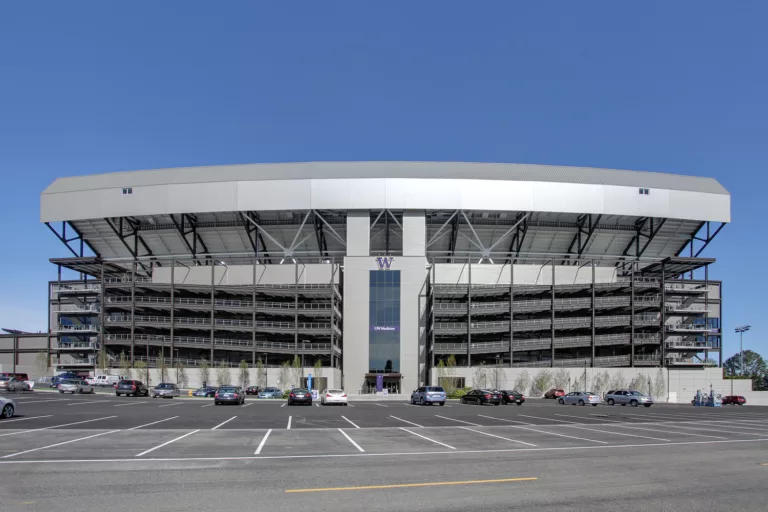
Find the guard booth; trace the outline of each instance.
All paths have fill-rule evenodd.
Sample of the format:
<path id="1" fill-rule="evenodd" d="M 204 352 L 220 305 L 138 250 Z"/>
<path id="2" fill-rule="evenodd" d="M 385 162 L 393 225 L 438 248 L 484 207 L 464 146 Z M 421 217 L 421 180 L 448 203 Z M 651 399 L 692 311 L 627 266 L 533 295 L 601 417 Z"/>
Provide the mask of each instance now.
<path id="1" fill-rule="evenodd" d="M 366 373 L 364 388 L 362 391 L 366 394 L 374 394 L 378 391 L 382 391 L 387 390 L 388 394 L 402 394 L 401 384 L 402 376 L 400 373 Z"/>

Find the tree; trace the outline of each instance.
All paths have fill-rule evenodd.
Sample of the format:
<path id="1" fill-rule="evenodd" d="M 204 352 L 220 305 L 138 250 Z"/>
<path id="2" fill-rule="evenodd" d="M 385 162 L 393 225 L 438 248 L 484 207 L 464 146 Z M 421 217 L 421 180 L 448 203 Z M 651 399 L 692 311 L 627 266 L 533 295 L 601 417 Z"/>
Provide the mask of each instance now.
<path id="1" fill-rule="evenodd" d="M 499 390 L 503 388 L 505 383 L 506 379 L 505 371 L 499 366 L 494 366 L 490 372 L 490 383 L 494 389 Z"/>
<path id="2" fill-rule="evenodd" d="M 106 374 L 107 368 L 107 355 L 105 349 L 103 345 L 101 345 L 98 353 L 97 358 L 96 367 L 100 374 Z"/>
<path id="3" fill-rule="evenodd" d="M 603 395 L 604 392 L 608 390 L 610 380 L 610 376 L 607 371 L 603 371 L 594 376 L 593 381 L 593 387 L 592 391 L 599 395 Z"/>
<path id="4" fill-rule="evenodd" d="M 643 392 L 644 390 L 647 391 L 648 385 L 648 380 L 642 375 L 637 375 L 633 377 L 628 386 L 629 390 L 635 390 Z"/>
<path id="5" fill-rule="evenodd" d="M 457 381 L 455 375 L 455 370 L 457 366 L 457 362 L 455 356 L 451 354 L 447 358 L 445 363 L 446 371 L 446 376 L 447 378 L 444 386 L 446 393 L 451 394 L 455 394 L 457 386 Z"/>
<path id="6" fill-rule="evenodd" d="M 533 379 L 531 386 L 531 390 L 530 394 L 533 396 L 540 396 L 544 394 L 549 388 L 551 384 L 552 380 L 552 373 L 548 370 L 543 370 L 536 375 Z"/>
<path id="7" fill-rule="evenodd" d="M 249 383 L 249 366 L 245 360 L 241 360 L 239 364 L 239 373 L 238 377 L 239 383 L 243 388 L 247 387 Z"/>
<path id="8" fill-rule="evenodd" d="M 473 376 L 473 387 L 481 389 L 487 387 L 487 369 L 482 361 L 479 366 L 476 367 Z"/>
<path id="9" fill-rule="evenodd" d="M 664 375 L 664 372 L 662 368 L 659 368 L 654 380 L 653 389 L 653 394 L 657 400 L 661 397 L 666 397 L 667 395 L 667 388 Z M 664 398 L 665 402 L 668 398 Z"/>
<path id="10" fill-rule="evenodd" d="M 527 371 L 523 370 L 517 377 L 514 383 L 514 389 L 522 393 L 525 393 L 530 383 L 530 377 Z"/>
<path id="11" fill-rule="evenodd" d="M 119 365 L 122 376 L 127 379 L 132 379 L 132 374 L 129 360 L 128 360 L 124 351 L 121 351 L 119 361 Z"/>
<path id="12" fill-rule="evenodd" d="M 264 387 L 266 387 L 267 383 L 267 378 L 266 380 L 267 375 L 266 370 L 263 363 L 261 359 L 258 359 L 256 365 L 256 373 L 257 385 Z"/>
<path id="13" fill-rule="evenodd" d="M 231 377 L 230 373 L 230 369 L 227 361 L 221 360 L 216 368 L 216 372 L 217 382 L 219 386 L 228 385 Z"/>
<path id="14" fill-rule="evenodd" d="M 287 381 L 290 379 L 291 367 L 291 361 L 284 361 L 280 367 L 280 371 L 279 384 L 283 390 L 290 388 L 290 383 Z"/>
<path id="15" fill-rule="evenodd" d="M 188 379 L 186 373 L 185 368 L 181 362 L 181 361 L 177 360 L 175 364 L 176 376 L 176 382 L 181 388 L 186 388 L 188 383 Z"/>
<path id="16" fill-rule="evenodd" d="M 47 373 L 49 366 L 49 359 L 47 351 L 39 351 L 36 356 L 36 364 L 41 376 L 43 376 Z"/>
<path id="17" fill-rule="evenodd" d="M 207 385 L 210 378 L 210 365 L 206 358 L 203 357 L 200 362 L 199 367 L 200 378 L 203 385 Z"/>
<path id="18" fill-rule="evenodd" d="M 716 367 L 718 366 L 718 362 L 716 360 L 709 358 L 708 358 L 704 361 L 704 365 L 710 367 Z"/>
<path id="19" fill-rule="evenodd" d="M 158 359 L 157 367 L 159 374 L 160 382 L 162 383 L 167 381 L 168 373 L 168 368 L 165 360 L 164 353 L 161 351 L 160 357 Z"/>
<path id="20" fill-rule="evenodd" d="M 570 372 L 564 368 L 561 368 L 556 371 L 554 375 L 554 388 L 561 389 L 565 389 L 570 382 Z"/>
<path id="21" fill-rule="evenodd" d="M 142 361 L 137 361 L 133 364 L 137 374 L 140 378 L 144 378 L 146 384 L 149 388 L 150 384 L 149 368 L 146 362 Z"/>
<path id="22" fill-rule="evenodd" d="M 291 365 L 292 371 L 291 377 L 293 382 L 293 386 L 298 387 L 302 386 L 301 380 L 303 376 L 303 369 L 300 358 L 295 354 Z"/>
<path id="23" fill-rule="evenodd" d="M 586 384 L 585 373 L 581 372 L 576 377 L 575 375 L 572 387 L 572 391 L 590 391 L 595 392 L 592 390 L 586 390 Z"/>
<path id="24" fill-rule="evenodd" d="M 319 379 L 323 377 L 324 370 L 323 366 L 322 361 L 319 357 L 315 363 L 313 367 L 313 376 L 317 379 Z"/>
<path id="25" fill-rule="evenodd" d="M 759 387 L 762 383 L 768 374 L 768 368 L 763 358 L 757 353 L 751 350 L 746 350 L 729 358 L 723 363 L 724 372 L 726 377 L 741 376 L 752 379 L 754 387 Z M 743 368 L 742 365 L 742 356 L 743 358 Z"/>

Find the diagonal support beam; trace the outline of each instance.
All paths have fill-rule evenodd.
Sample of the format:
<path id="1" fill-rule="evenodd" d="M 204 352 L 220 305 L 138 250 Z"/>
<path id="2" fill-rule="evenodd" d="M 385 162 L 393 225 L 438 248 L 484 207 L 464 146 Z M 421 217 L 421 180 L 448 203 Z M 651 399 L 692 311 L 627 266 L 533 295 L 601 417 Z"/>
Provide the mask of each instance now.
<path id="1" fill-rule="evenodd" d="M 656 223 L 656 227 L 654 229 L 654 220 L 655 219 L 651 218 L 650 225 L 651 230 L 649 235 L 645 243 L 638 253 L 637 256 L 639 259 L 643 254 L 650 244 L 658 234 L 666 222 L 666 218 L 662 219 Z"/>
<path id="2" fill-rule="evenodd" d="M 194 215 L 186 214 L 181 214 L 179 221 L 174 214 L 170 215 L 173 223 L 180 235 L 183 241 L 196 263 L 200 266 L 201 262 L 197 257 L 199 252 L 206 254 L 209 252 L 206 245 L 197 231 L 197 219 Z M 210 256 L 206 256 L 206 261 L 211 262 Z M 192 235 L 191 241 L 187 236 Z M 202 251 L 197 251 L 199 247 Z"/>
<path id="3" fill-rule="evenodd" d="M 88 241 L 84 239 L 80 231 L 72 224 L 66 221 L 62 221 L 61 226 L 61 234 L 48 222 L 44 223 L 70 251 L 76 257 L 84 257 L 84 246 L 87 246 L 96 257 L 100 257 L 99 253 L 96 251 Z M 74 232 L 76 236 L 69 238 L 67 236 L 67 225 L 69 229 Z M 72 242 L 79 242 L 78 246 L 74 248 L 69 244 Z"/>
<path id="4" fill-rule="evenodd" d="M 449 220 L 451 223 L 451 230 L 449 244 L 449 249 L 451 258 L 451 262 L 453 262 L 453 257 L 455 253 L 457 240 L 459 229 L 459 218 L 455 213 Z"/>
<path id="5" fill-rule="evenodd" d="M 474 242 L 470 239 L 464 235 L 466 238 L 480 249 L 484 257 L 487 252 L 488 252 L 474 228 L 471 222 L 465 212 L 462 209 L 460 212 L 469 227 L 475 238 L 477 243 Z"/>
<path id="6" fill-rule="evenodd" d="M 512 232 L 516 230 L 518 226 L 528 218 L 529 213 L 525 213 L 522 217 L 518 219 L 515 223 L 490 246 L 487 250 L 488 253 L 492 252 L 495 247 L 502 241 L 508 237 Z"/>
<path id="7" fill-rule="evenodd" d="M 109 218 L 104 219 L 115 234 L 134 259 L 136 261 L 141 256 L 138 249 L 140 237 L 136 228 L 136 226 L 127 222 L 124 223 L 124 219 L 121 217 L 117 219 L 117 224 L 115 224 L 115 219 Z M 139 266 L 146 272 L 150 273 L 152 270 L 141 261 L 137 261 Z M 133 227 L 133 231 L 127 234 L 124 233 L 124 224 L 128 224 Z M 142 240 L 142 246 L 149 251 L 148 253 L 142 256 L 153 256 Z M 133 246 L 127 242 L 127 238 L 129 238 L 133 236 Z M 159 266 L 162 265 L 153 258 L 149 258 Z"/>
<path id="8" fill-rule="evenodd" d="M 530 216 L 530 213 L 525 213 L 521 212 L 517 218 L 523 220 L 522 224 L 517 223 L 516 231 L 510 242 L 509 253 L 515 253 L 515 257 L 513 259 L 511 256 L 507 259 L 507 263 L 516 263 L 521 250 L 522 245 L 527 233 Z"/>
<path id="9" fill-rule="evenodd" d="M 318 217 L 336 239 L 341 243 L 344 248 L 346 248 L 346 242 L 343 237 L 341 237 L 335 229 L 315 210 L 313 210 L 314 214 Z"/>
<path id="10" fill-rule="evenodd" d="M 246 232 L 247 237 L 257 259 L 263 254 L 268 254 L 267 247 L 261 234 L 257 229 L 254 224 L 248 220 L 252 217 L 258 224 L 258 214 L 255 212 L 238 212 L 242 225 Z M 271 264 L 271 260 L 268 256 L 263 258 L 267 263 Z M 259 248 L 259 244 L 261 244 L 261 251 Z"/>
<path id="11" fill-rule="evenodd" d="M 316 213 L 313 213 L 313 223 L 319 252 L 323 256 L 327 256 L 327 242 L 326 240 L 322 222 L 319 219 Z"/>
<path id="12" fill-rule="evenodd" d="M 457 209 L 451 215 L 441 226 L 427 243 L 426 246 L 427 248 L 433 244 L 440 237 L 443 230 L 448 224 L 452 222 L 454 218 L 456 218 L 459 212 Z M 456 222 L 459 220 L 457 218 Z M 455 246 L 455 242 L 453 245 Z"/>

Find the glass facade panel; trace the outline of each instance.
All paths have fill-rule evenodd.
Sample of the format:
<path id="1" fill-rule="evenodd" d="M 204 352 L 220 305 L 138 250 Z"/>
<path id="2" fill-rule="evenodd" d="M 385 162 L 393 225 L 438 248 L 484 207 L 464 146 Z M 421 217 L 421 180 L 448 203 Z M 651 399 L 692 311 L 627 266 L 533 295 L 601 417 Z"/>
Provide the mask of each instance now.
<path id="1" fill-rule="evenodd" d="M 369 372 L 400 373 L 400 270 L 375 270 L 370 272 L 369 325 Z"/>

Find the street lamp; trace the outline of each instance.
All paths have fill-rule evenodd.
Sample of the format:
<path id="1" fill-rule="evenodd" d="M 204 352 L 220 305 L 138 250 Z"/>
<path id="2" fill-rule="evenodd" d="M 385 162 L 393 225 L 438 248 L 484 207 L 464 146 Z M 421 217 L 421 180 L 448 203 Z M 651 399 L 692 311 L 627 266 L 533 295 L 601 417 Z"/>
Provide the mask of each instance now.
<path id="1" fill-rule="evenodd" d="M 743 325 L 735 328 L 735 332 L 740 333 L 740 371 L 742 377 L 744 373 L 743 362 L 743 333 L 750 330 L 751 326 L 747 325 Z"/>

